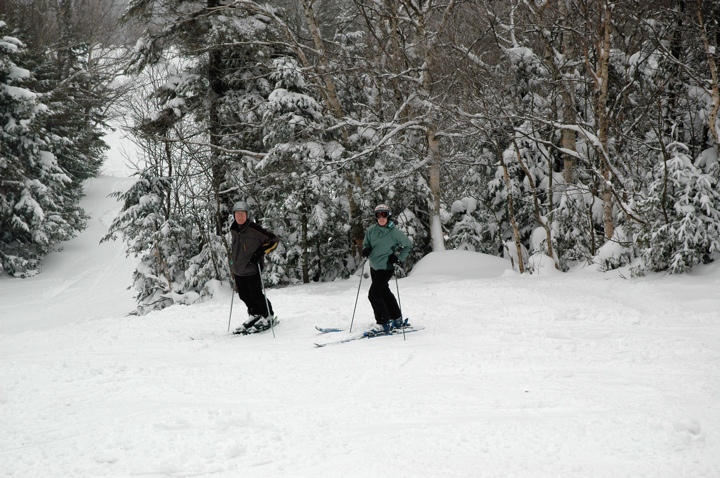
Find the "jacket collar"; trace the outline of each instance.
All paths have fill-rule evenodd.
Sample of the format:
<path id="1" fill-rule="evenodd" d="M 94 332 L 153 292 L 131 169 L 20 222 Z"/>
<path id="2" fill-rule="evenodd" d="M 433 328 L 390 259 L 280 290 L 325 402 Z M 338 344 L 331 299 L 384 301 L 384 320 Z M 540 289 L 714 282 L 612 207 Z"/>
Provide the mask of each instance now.
<path id="1" fill-rule="evenodd" d="M 248 220 L 241 226 L 237 221 L 233 220 L 233 224 L 232 224 L 230 229 L 237 232 L 244 232 L 249 226 L 251 222 L 251 221 L 248 217 Z"/>
<path id="2" fill-rule="evenodd" d="M 385 226 L 381 226 L 376 222 L 376 226 L 380 229 L 391 229 L 395 228 L 395 225 L 393 221 L 392 220 L 388 220 L 388 222 Z"/>

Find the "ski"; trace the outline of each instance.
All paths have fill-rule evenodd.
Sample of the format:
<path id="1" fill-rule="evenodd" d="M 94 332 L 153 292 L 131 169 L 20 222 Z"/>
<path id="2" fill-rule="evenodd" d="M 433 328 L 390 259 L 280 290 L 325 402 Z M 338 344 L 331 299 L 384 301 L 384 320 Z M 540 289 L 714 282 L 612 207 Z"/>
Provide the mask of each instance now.
<path id="1" fill-rule="evenodd" d="M 315 343 L 315 347 L 323 347 L 331 345 L 337 345 L 354 341 L 363 339 L 367 339 L 380 337 L 401 336 L 403 335 L 403 329 L 395 329 L 389 333 L 369 334 L 366 332 L 342 339 L 334 341 L 322 343 Z M 404 333 L 406 334 L 423 330 L 425 327 L 406 327 Z"/>
<path id="2" fill-rule="evenodd" d="M 342 328 L 325 328 L 317 326 L 314 328 L 318 331 L 323 334 L 329 333 L 342 332 L 346 330 Z"/>
<path id="3" fill-rule="evenodd" d="M 330 333 L 343 332 L 348 331 L 344 328 L 338 328 L 332 327 L 324 328 L 326 327 L 315 326 L 315 329 L 322 334 Z M 409 319 L 405 319 L 405 329 L 406 331 L 413 328 L 413 326 L 408 323 Z M 401 328 L 396 328 L 397 330 L 401 330 Z"/>

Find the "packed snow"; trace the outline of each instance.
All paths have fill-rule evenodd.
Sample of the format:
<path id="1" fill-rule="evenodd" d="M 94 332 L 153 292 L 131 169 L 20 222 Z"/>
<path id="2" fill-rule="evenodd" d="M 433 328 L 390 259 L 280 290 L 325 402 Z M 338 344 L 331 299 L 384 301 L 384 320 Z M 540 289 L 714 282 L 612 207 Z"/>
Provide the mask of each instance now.
<path id="1" fill-rule="evenodd" d="M 681 276 L 655 275 L 632 279 L 626 269 L 603 273 L 590 266 L 564 274 L 553 270 L 549 257 L 534 275 L 520 275 L 503 259 L 466 251 L 444 251 L 427 255 L 408 277 L 391 282 L 407 318 L 425 330 L 403 336 L 380 337 L 320 348 L 313 344 L 346 336 L 349 332 L 321 335 L 313 327 L 353 327 L 353 333 L 370 328 L 374 319 L 366 296 L 370 281 L 360 275 L 335 282 L 272 288 L 267 291 L 281 322 L 273 332 L 238 337 L 227 332 L 247 317 L 241 303 L 225 284 L 208 303 L 176 306 L 144 316 L 128 315 L 134 307 L 130 286 L 134 259 L 125 257 L 121 242 L 98 243 L 120 206 L 106 194 L 129 186 L 129 179 L 106 176 L 89 181 L 84 206 L 92 217 L 87 230 L 45 261 L 42 274 L 23 280 L 0 276 L 0 475 L 11 477 L 279 477 L 641 477 L 720 477 L 720 260 Z"/>

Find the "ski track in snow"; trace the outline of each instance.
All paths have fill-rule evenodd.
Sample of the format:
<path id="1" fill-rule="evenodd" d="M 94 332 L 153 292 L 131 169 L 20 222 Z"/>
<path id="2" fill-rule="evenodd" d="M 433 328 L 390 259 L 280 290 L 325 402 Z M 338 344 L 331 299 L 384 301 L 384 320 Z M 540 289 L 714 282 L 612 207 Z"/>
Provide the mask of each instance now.
<path id="1" fill-rule="evenodd" d="M 430 254 L 411 276 L 398 281 L 404 314 L 426 330 L 406 336 L 382 337 L 318 349 L 312 343 L 344 333 L 320 335 L 313 326 L 349 327 L 360 279 L 269 289 L 268 293 L 281 320 L 274 333 L 235 337 L 227 332 L 230 294 L 227 290 L 206 303 L 173 307 L 141 317 L 130 315 L 132 291 L 125 291 L 133 268 L 120 243 L 96 244 L 117 205 L 103 196 L 117 185 L 112 178 L 100 178 L 86 208 L 99 219 L 95 229 L 70 242 L 64 252 L 50 256 L 42 274 L 23 281 L 0 277 L 0 475 L 9 477 L 64 476 L 230 477 L 323 476 L 364 477 L 720 477 L 720 264 L 715 263 L 681 277 L 657 275 L 631 280 L 587 270 L 562 274 L 545 269 L 532 276 L 515 274 L 502 259 L 458 251 Z M 373 321 L 364 278 L 352 328 L 364 331 Z M 236 297 L 231 327 L 239 325 L 246 315 Z"/>

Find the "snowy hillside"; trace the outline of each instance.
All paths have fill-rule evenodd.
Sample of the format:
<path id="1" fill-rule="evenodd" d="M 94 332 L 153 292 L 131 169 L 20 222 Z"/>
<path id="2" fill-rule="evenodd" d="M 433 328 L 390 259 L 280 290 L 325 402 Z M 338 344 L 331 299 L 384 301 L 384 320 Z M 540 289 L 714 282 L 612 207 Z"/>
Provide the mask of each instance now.
<path id="1" fill-rule="evenodd" d="M 121 242 L 98 244 L 122 206 L 115 199 L 107 197 L 111 192 L 128 188 L 133 180 L 126 178 L 103 176 L 86 181 L 86 195 L 81 205 L 91 217 L 86 230 L 78 237 L 62 245 L 62 252 L 51 254 L 43 262 L 42 273 L 28 279 L 17 279 L 0 274 L 0 333 L 15 332 L 30 329 L 43 329 L 85 318 L 107 317 L 126 314 L 134 309 L 133 291 L 127 289 L 131 282 L 134 266 L 132 260 L 126 259 Z"/>
<path id="2" fill-rule="evenodd" d="M 128 286 L 133 262 L 125 258 L 120 243 L 97 244 L 119 205 L 105 196 L 114 189 L 127 186 L 127 180 L 102 176 L 92 182 L 84 206 L 94 216 L 87 231 L 45 262 L 43 273 L 26 281 L 0 277 L 0 475 L 16 477 L 126 476 L 169 477 L 549 477 L 720 477 L 720 264 L 714 263 L 685 276 L 651 276 L 630 281 L 617 272 L 604 274 L 588 270 L 562 274 L 544 268 L 539 275 L 517 275 L 504 260 L 470 252 L 449 251 L 428 255 L 408 278 L 398 280 L 402 308 L 412 322 L 426 329 L 403 337 L 382 337 L 319 349 L 312 343 L 329 338 L 317 334 L 314 325 L 349 327 L 360 279 L 272 289 L 268 293 L 282 322 L 271 335 L 234 336 L 227 333 L 231 294 L 226 290 L 206 304 L 174 307 L 142 317 L 126 315 L 134 307 Z M 353 329 L 369 328 L 373 317 L 366 297 L 369 280 L 363 280 Z M 239 325 L 246 315 L 235 298 L 232 325 Z"/>

